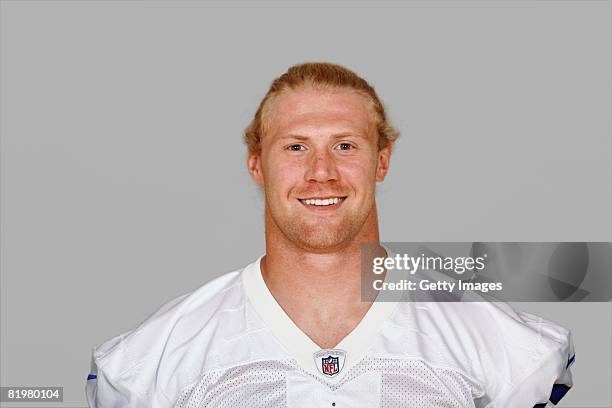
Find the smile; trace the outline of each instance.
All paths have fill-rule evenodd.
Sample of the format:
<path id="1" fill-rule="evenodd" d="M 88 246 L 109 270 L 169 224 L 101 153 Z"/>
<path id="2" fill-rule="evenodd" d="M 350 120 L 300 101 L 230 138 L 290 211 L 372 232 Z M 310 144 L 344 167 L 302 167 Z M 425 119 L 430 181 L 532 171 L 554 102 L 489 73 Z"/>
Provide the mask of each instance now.
<path id="1" fill-rule="evenodd" d="M 346 197 L 330 197 L 332 198 L 318 199 L 299 199 L 300 202 L 305 205 L 324 206 L 329 206 L 338 204 L 342 202 Z"/>

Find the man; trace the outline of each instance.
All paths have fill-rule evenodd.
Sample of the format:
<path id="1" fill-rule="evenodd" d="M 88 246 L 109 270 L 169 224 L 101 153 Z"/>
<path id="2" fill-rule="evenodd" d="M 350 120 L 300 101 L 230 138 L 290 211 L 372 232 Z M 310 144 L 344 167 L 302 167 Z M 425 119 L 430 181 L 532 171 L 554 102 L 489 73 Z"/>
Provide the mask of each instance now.
<path id="1" fill-rule="evenodd" d="M 248 148 L 248 169 L 255 182 L 264 188 L 266 255 L 241 270 L 229 273 L 166 305 L 136 329 L 112 339 L 95 349 L 86 393 L 91 407 L 414 407 L 532 407 L 559 398 L 571 385 L 568 359 L 574 358 L 569 331 L 535 316 L 515 311 L 501 303 L 361 302 L 361 244 L 380 242 L 374 187 L 387 176 L 393 144 L 398 134 L 388 123 L 382 103 L 367 82 L 347 69 L 327 62 L 296 65 L 274 81 L 244 135 Z"/>

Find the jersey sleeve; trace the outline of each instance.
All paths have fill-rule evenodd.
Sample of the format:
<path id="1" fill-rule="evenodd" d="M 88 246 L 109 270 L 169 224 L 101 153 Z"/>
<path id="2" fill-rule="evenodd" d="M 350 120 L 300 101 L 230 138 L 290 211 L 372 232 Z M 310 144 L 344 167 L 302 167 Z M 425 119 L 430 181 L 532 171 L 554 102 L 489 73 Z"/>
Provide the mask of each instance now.
<path id="1" fill-rule="evenodd" d="M 508 344 L 505 348 L 505 359 L 511 363 L 505 366 L 505 372 L 501 373 L 504 377 L 505 386 L 499 389 L 497 395 L 491 395 L 493 402 L 486 407 L 497 408 L 524 407 L 545 408 L 549 402 L 555 405 L 560 401 L 573 385 L 573 381 L 571 369 L 575 356 L 571 332 L 567 329 L 537 316 L 523 312 L 517 312 L 517 316 L 534 334 L 533 339 L 526 343 L 514 342 L 512 338 L 508 338 Z M 523 365 L 518 368 L 517 363 Z M 527 354 L 529 359 L 524 360 Z"/>
<path id="2" fill-rule="evenodd" d="M 105 371 L 98 369 L 95 359 L 92 357 L 91 369 L 87 378 L 86 389 L 85 388 L 87 401 L 90 408 L 100 408 L 123 407 L 130 406 L 131 397 L 129 391 L 120 384 L 108 377 Z"/>
<path id="3" fill-rule="evenodd" d="M 87 401 L 90 408 L 115 408 L 124 407 L 143 408 L 152 406 L 152 402 L 149 398 L 147 390 L 142 384 L 142 380 L 147 377 L 146 372 L 141 366 L 135 366 L 131 361 L 131 356 L 124 344 L 122 335 L 120 335 L 93 349 L 90 371 L 85 388 Z"/>
<path id="4" fill-rule="evenodd" d="M 172 406 L 164 392 L 156 388 L 158 384 L 158 368 L 159 355 L 164 348 L 167 335 L 166 329 L 174 327 L 173 309 L 190 294 L 186 294 L 170 301 L 157 310 L 136 328 L 110 339 L 95 347 L 92 353 L 91 370 L 87 378 L 85 390 L 88 403 L 90 408 L 107 408 L 114 407 L 146 408 Z"/>

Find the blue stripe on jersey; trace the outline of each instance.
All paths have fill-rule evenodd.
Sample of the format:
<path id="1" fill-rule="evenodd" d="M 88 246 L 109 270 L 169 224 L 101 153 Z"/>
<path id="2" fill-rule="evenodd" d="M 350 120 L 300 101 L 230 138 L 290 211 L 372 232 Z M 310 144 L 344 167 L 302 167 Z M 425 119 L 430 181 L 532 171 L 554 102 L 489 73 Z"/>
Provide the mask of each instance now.
<path id="1" fill-rule="evenodd" d="M 554 384 L 553 387 L 551 394 L 550 399 L 551 402 L 556 405 L 564 396 L 569 390 L 571 387 L 567 385 L 563 384 Z"/>
<path id="2" fill-rule="evenodd" d="M 571 387 L 565 384 L 554 384 L 549 400 L 555 405 L 564 397 Z M 533 408 L 545 408 L 547 404 L 545 403 L 540 403 L 533 406 Z"/>
<path id="3" fill-rule="evenodd" d="M 91 374 L 89 374 L 87 378 L 88 381 L 91 380 L 97 379 L 97 375 Z"/>
<path id="4" fill-rule="evenodd" d="M 566 369 L 570 367 L 569 366 L 573 363 L 575 358 L 575 353 L 574 355 L 568 358 L 568 363 L 567 361 Z"/>

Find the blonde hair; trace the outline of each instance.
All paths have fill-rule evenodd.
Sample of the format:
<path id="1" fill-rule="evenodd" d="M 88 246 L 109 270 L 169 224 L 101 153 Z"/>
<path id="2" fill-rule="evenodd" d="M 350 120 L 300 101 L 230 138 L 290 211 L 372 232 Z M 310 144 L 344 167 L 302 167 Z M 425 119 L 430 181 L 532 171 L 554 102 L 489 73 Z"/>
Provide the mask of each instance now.
<path id="1" fill-rule="evenodd" d="M 307 86 L 311 86 L 319 89 L 346 90 L 354 92 L 365 97 L 369 102 L 373 111 L 378 137 L 378 148 L 381 149 L 393 142 L 399 137 L 399 132 L 389 124 L 384 107 L 372 86 L 365 80 L 350 70 L 340 65 L 322 62 L 299 64 L 291 67 L 283 74 L 273 81 L 268 91 L 260 103 L 253 119 L 244 132 L 244 140 L 250 153 L 259 153 L 261 138 L 266 128 L 266 114 L 271 101 L 277 96 L 285 92 Z"/>

